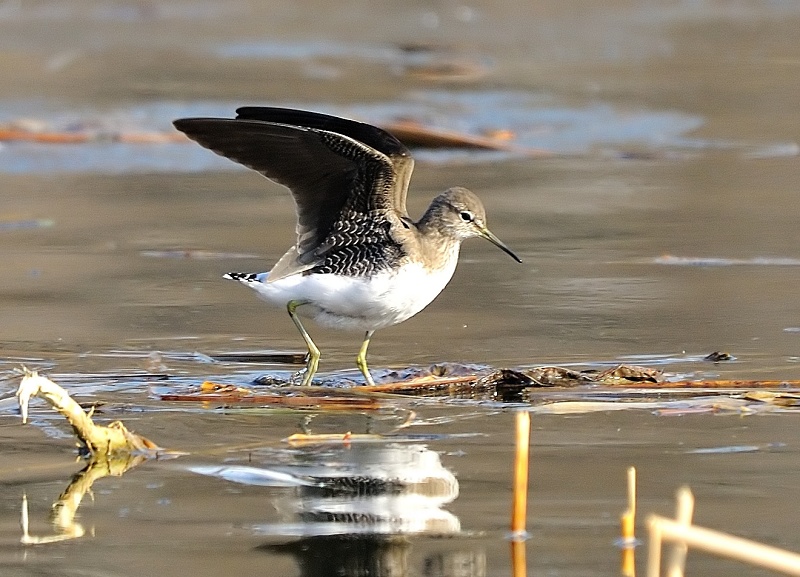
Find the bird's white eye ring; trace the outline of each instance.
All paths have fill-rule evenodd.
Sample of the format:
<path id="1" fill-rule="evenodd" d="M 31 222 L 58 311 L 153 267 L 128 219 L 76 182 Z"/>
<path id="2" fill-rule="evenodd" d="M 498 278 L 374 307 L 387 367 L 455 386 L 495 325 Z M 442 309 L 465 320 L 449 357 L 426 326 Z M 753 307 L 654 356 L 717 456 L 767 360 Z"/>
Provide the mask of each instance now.
<path id="1" fill-rule="evenodd" d="M 474 215 L 469 211 L 461 211 L 459 215 L 462 220 L 466 222 L 472 222 L 474 219 Z"/>

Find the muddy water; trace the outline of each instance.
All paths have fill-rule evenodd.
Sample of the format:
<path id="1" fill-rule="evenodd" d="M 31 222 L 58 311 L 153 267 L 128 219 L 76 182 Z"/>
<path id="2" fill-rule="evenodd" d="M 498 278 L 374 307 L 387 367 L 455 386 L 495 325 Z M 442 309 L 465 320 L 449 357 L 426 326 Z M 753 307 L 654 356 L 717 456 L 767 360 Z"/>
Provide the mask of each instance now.
<path id="1" fill-rule="evenodd" d="M 520 147 L 549 150 L 545 159 L 503 152 L 419 151 L 409 208 L 417 216 L 438 191 L 458 183 L 481 193 L 493 230 L 525 260 L 520 266 L 486 243 L 468 242 L 453 282 L 421 316 L 377 334 L 369 352 L 377 377 L 392 369 L 450 361 L 502 366 L 574 363 L 595 367 L 630 360 L 694 378 L 800 379 L 797 224 L 799 8 L 793 3 L 635 3 L 438 4 L 223 4 L 193 2 L 5 2 L 0 15 L 0 123 L 25 119 L 57 131 L 82 125 L 103 134 L 128 130 L 163 131 L 176 116 L 229 114 L 241 103 L 301 106 L 382 122 L 408 117 L 475 134 L 511 129 Z M 281 189 L 190 144 L 125 144 L 101 138 L 86 145 L 0 144 L 0 329 L 1 397 L 10 398 L 17 383 L 9 371 L 23 362 L 71 386 L 81 400 L 104 400 L 104 414 L 188 456 L 143 464 L 121 477 L 99 479 L 78 512 L 83 538 L 33 547 L 19 545 L 21 496 L 27 494 L 31 535 L 52 535 L 48 509 L 78 470 L 65 424 L 40 407 L 31 427 L 20 427 L 12 402 L 0 399 L 1 565 L 3 575 L 277 574 L 492 575 L 510 571 L 506 531 L 509 502 L 512 414 L 499 404 L 435 401 L 374 415 L 321 415 L 312 420 L 312 432 L 390 431 L 413 409 L 418 423 L 387 444 L 293 448 L 281 440 L 302 428 L 303 415 L 266 409 L 228 410 L 162 403 L 147 370 L 189 386 L 208 378 L 245 384 L 265 371 L 285 375 L 296 367 L 210 363 L 207 355 L 235 351 L 302 349 L 286 313 L 263 306 L 247 290 L 219 278 L 230 270 L 264 270 L 292 242 L 293 206 Z M 800 467 L 794 414 L 662 416 L 644 409 L 579 415 L 534 415 L 528 555 L 530 574 L 618 574 L 617 518 L 624 506 L 624 468 L 639 467 L 641 512 L 671 512 L 674 489 L 688 483 L 696 493 L 698 523 L 800 551 L 793 521 L 800 512 L 789 495 Z M 302 479 L 423 470 L 430 465 L 440 493 L 422 496 L 310 489 Z M 314 328 L 326 376 L 351 373 L 359 337 Z M 693 574 L 724 575 L 742 568 L 693 552 L 688 563 Z M 712 350 L 727 350 L 738 360 L 715 366 L 700 359 Z"/>

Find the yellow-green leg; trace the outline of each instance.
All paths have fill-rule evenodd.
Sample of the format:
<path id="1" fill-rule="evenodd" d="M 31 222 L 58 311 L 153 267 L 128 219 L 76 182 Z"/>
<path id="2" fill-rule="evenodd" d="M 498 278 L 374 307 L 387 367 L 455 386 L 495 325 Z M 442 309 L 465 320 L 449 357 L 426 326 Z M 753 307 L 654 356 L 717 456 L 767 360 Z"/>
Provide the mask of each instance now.
<path id="1" fill-rule="evenodd" d="M 366 358 L 367 351 L 371 338 L 375 331 L 367 331 L 359 351 L 356 361 L 358 367 L 364 376 L 368 385 L 373 386 L 375 385 L 374 381 L 369 371 Z"/>
<path id="2" fill-rule="evenodd" d="M 308 351 L 308 359 L 302 381 L 300 386 L 306 386 L 311 384 L 313 377 L 317 371 L 320 357 L 320 352 L 308 333 L 305 329 L 296 313 L 297 308 L 307 303 L 304 301 L 289 301 L 287 304 L 287 310 L 292 320 L 306 343 Z"/>

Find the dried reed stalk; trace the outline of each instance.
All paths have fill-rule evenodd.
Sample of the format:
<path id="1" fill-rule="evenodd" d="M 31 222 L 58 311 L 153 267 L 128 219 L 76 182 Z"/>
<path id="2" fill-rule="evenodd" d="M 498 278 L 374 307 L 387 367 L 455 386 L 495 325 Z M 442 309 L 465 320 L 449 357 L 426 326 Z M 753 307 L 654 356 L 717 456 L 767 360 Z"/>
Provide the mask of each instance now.
<path id="1" fill-rule="evenodd" d="M 693 547 L 715 554 L 787 574 L 800 576 L 800 555 L 785 550 L 698 526 L 684 524 L 675 520 L 651 514 L 648 520 L 651 542 L 650 557 L 648 561 L 648 577 L 658 577 L 660 568 L 660 546 L 662 540 L 685 543 L 689 547 Z M 658 549 L 653 556 L 655 543 Z"/>

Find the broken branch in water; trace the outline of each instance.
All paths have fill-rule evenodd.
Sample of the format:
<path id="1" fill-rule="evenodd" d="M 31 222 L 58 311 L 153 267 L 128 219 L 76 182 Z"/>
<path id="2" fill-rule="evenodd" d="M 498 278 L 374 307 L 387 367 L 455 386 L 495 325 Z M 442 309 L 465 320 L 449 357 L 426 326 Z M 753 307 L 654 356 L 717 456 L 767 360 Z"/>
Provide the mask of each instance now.
<path id="1" fill-rule="evenodd" d="M 27 422 L 29 400 L 35 396 L 43 398 L 66 418 L 79 440 L 92 455 L 108 455 L 119 452 L 145 451 L 150 452 L 160 449 L 156 444 L 141 436 L 131 432 L 119 421 L 113 422 L 107 426 L 97 425 L 91 420 L 91 413 L 87 414 L 69 395 L 63 388 L 45 377 L 39 376 L 37 372 L 23 368 L 24 375 L 16 394 L 19 402 L 23 423 Z"/>
<path id="2" fill-rule="evenodd" d="M 76 515 L 83 498 L 90 491 L 94 481 L 107 476 L 119 476 L 148 458 L 164 454 L 158 446 L 144 437 L 128 431 L 121 422 L 116 421 L 106 426 L 96 425 L 91 418 L 62 387 L 33 371 L 23 368 L 23 377 L 17 392 L 23 423 L 27 422 L 29 400 L 35 396 L 43 398 L 66 418 L 81 443 L 90 453 L 89 461 L 85 468 L 74 476 L 71 482 L 53 505 L 50 520 L 56 534 L 44 536 L 31 535 L 29 531 L 27 498 L 23 497 L 21 520 L 23 532 L 21 542 L 27 546 L 78 538 L 86 534 L 83 526 L 75 521 Z"/>

